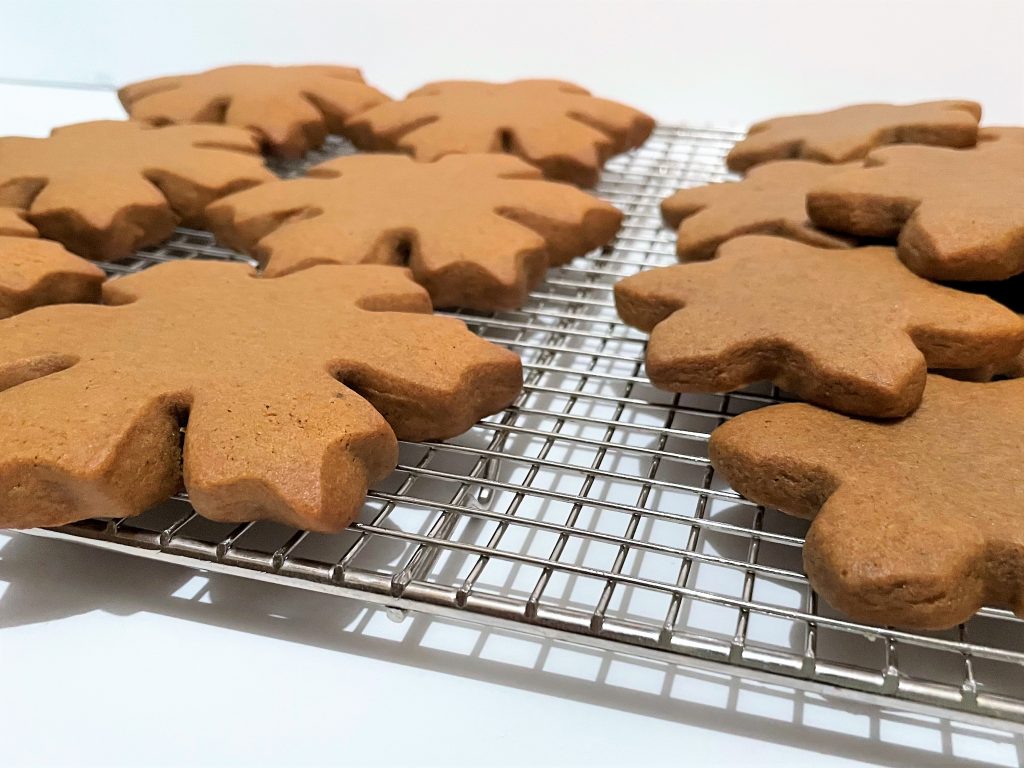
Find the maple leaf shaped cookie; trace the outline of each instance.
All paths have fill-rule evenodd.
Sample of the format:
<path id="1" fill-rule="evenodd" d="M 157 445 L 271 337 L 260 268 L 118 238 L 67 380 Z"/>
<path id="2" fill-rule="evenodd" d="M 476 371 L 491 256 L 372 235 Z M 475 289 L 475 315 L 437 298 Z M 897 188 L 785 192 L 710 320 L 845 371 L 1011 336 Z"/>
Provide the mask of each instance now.
<path id="1" fill-rule="evenodd" d="M 980 142 L 976 148 L 961 150 L 920 146 L 889 147 L 870 153 L 864 167 L 832 176 L 809 190 L 807 204 L 810 217 L 819 226 L 855 235 L 898 239 L 900 258 L 916 273 L 935 280 L 1001 280 L 1024 271 L 1024 143 L 1008 138 Z"/>
<path id="2" fill-rule="evenodd" d="M 221 243 L 252 254 L 264 264 L 266 277 L 283 275 L 318 263 L 367 263 L 408 264 L 415 279 L 427 288 L 436 306 L 454 306 L 483 310 L 520 307 L 549 266 L 559 265 L 613 239 L 622 219 L 618 209 L 569 185 L 544 180 L 538 170 L 517 158 L 485 154 L 448 156 L 431 163 L 418 163 L 404 155 L 377 154 L 342 157 L 311 168 L 306 178 L 271 183 L 226 197 L 207 209 L 210 227 Z"/>
<path id="3" fill-rule="evenodd" d="M 175 493 L 183 481 L 197 512 L 217 521 L 245 521 L 266 518 L 317 531 L 341 530 L 359 510 L 368 484 L 394 469 L 398 439 L 448 438 L 469 428 L 477 419 L 507 406 L 521 388 L 521 366 L 516 354 L 478 338 L 456 319 L 432 316 L 428 294 L 400 268 L 375 266 L 321 266 L 274 280 L 257 278 L 244 264 L 178 260 L 106 283 L 103 294 L 107 305 L 59 305 L 36 309 L 0 322 L 0 528 L 53 525 L 87 517 L 134 515 Z M 178 428 L 187 421 L 182 448 Z"/>
<path id="4" fill-rule="evenodd" d="M 806 211 L 806 193 L 813 186 L 840 171 L 850 169 L 852 164 L 830 165 L 798 160 L 785 160 L 763 164 L 752 169 L 742 181 L 719 183 L 679 190 L 661 203 L 662 215 L 667 224 L 677 228 L 677 254 L 681 260 L 700 260 L 712 258 L 721 244 L 740 235 L 749 234 L 774 235 L 825 248 L 845 248 L 853 245 L 850 240 L 817 229 L 808 219 Z"/>
<path id="5" fill-rule="evenodd" d="M 302 66 L 237 65 L 191 74 L 161 77 L 124 86 L 117 94 L 131 118 L 159 125 L 171 123 L 222 123 L 255 130 L 271 152 L 294 159 L 322 144 L 328 133 L 345 134 L 345 124 L 353 115 L 388 100 L 385 95 L 365 83 L 358 69 L 340 66 L 311 65 Z"/>
<path id="6" fill-rule="evenodd" d="M 0 137 L 0 205 L 27 210 L 26 217 L 44 237 L 60 242 L 74 252 L 93 259 L 114 260 L 126 257 L 137 248 L 165 240 L 179 223 L 203 227 L 202 210 L 216 198 L 276 178 L 266 169 L 250 132 L 228 126 L 190 125 L 156 128 L 132 121 L 98 121 L 55 128 L 49 138 Z"/>
<path id="7" fill-rule="evenodd" d="M 945 629 L 966 620 L 984 605 L 1005 606 L 1024 616 L 1024 409 L 1024 379 L 981 384 L 954 381 L 930 375 L 920 408 L 901 422 L 877 422 L 854 419 L 803 404 L 773 406 L 742 414 L 715 430 L 708 445 L 712 465 L 745 497 L 800 517 L 813 518 L 804 549 L 804 566 L 813 587 L 833 606 L 860 621 L 917 629 Z"/>
<path id="8" fill-rule="evenodd" d="M 99 300 L 105 275 L 98 267 L 70 253 L 57 243 L 39 239 L 36 230 L 23 219 L 18 211 L 0 207 L 0 319 L 43 305 L 72 302 L 95 302 Z"/>
<path id="9" fill-rule="evenodd" d="M 751 235 L 723 244 L 716 259 L 641 272 L 615 285 L 616 305 L 624 321 L 651 333 L 646 362 L 647 375 L 657 387 L 676 392 L 722 392 L 767 379 L 807 400 L 844 412 L 875 417 L 904 416 L 919 404 L 928 368 L 971 368 L 1012 358 L 1024 346 L 1024 324 L 1016 314 L 988 298 L 932 284 L 907 270 L 890 247 L 871 247 L 842 250 L 821 249 L 779 238 Z"/>
<path id="10" fill-rule="evenodd" d="M 419 161 L 431 161 L 448 154 L 505 152 L 516 155 L 539 167 L 546 177 L 589 187 L 595 184 L 607 158 L 643 144 L 655 127 L 652 118 L 630 107 L 594 96 L 579 86 L 556 80 L 523 80 L 507 83 L 468 81 L 446 81 L 431 83 L 409 94 L 404 100 L 382 104 L 354 118 L 349 125 L 350 135 L 358 147 L 377 150 L 397 150 L 409 152 Z"/>
<path id="11" fill-rule="evenodd" d="M 829 163 L 837 163 L 863 158 L 873 148 L 888 144 L 905 143 L 937 145 L 951 147 L 971 147 L 976 143 L 981 109 L 979 104 L 969 101 L 935 101 L 904 105 L 882 104 L 862 104 L 824 112 L 779 117 L 756 123 L 750 127 L 747 137 L 736 144 L 727 156 L 727 165 L 731 170 L 744 171 L 757 164 L 772 160 L 798 158 Z"/>

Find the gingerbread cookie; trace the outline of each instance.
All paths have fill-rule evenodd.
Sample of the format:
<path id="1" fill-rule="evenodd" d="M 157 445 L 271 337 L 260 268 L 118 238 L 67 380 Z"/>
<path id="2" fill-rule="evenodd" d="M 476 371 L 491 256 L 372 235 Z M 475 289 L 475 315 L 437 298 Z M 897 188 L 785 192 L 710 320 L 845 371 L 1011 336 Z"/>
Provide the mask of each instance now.
<path id="1" fill-rule="evenodd" d="M 594 185 L 607 158 L 643 144 L 654 128 L 654 119 L 632 108 L 594 96 L 579 86 L 556 80 L 523 80 L 507 83 L 467 81 L 447 81 L 431 83 L 409 94 L 405 100 L 382 104 L 352 119 L 348 132 L 358 147 L 376 150 L 399 150 L 413 154 L 418 161 L 431 161 L 453 153 L 511 153 L 540 168 L 546 177 L 589 187 Z"/>
<path id="2" fill-rule="evenodd" d="M 998 378 L 1024 378 L 1024 351 L 1013 357 L 1004 361 L 977 368 L 954 370 L 940 370 L 936 372 L 948 377 L 966 381 L 986 382 Z M 1024 322 L 1024 314 L 1020 317 Z"/>
<path id="3" fill-rule="evenodd" d="M 340 66 L 287 66 L 239 65 L 218 68 L 199 73 L 156 78 L 124 86 L 117 94 L 131 118 L 159 125 L 174 123 L 221 123 L 255 130 L 268 150 L 285 157 L 296 158 L 322 144 L 328 133 L 344 134 L 347 121 L 355 114 L 388 100 L 385 95 L 365 83 L 358 69 Z"/>
<path id="4" fill-rule="evenodd" d="M 666 223 L 677 228 L 677 254 L 681 260 L 702 260 L 712 258 L 721 243 L 744 234 L 763 234 L 774 235 L 825 248 L 844 248 L 852 246 L 852 241 L 817 229 L 808 219 L 806 211 L 806 193 L 813 186 L 842 170 L 851 169 L 852 164 L 830 165 L 798 160 L 786 160 L 766 164 L 753 168 L 742 181 L 720 183 L 679 190 L 661 203 L 661 212 Z"/>
<path id="5" fill-rule="evenodd" d="M 44 237 L 60 242 L 73 251 L 89 258 L 108 260 L 124 258 L 138 248 L 165 240 L 179 223 L 203 227 L 202 210 L 216 198 L 275 178 L 263 165 L 256 142 L 249 132 L 228 126 L 192 125 L 156 128 L 130 121 L 99 121 L 56 128 L 47 139 L 16 137 L 0 138 L 0 205 L 27 210 L 26 217 Z"/>
<path id="6" fill-rule="evenodd" d="M 870 153 L 864 167 L 832 176 L 811 189 L 806 200 L 809 214 L 816 225 L 857 236 L 898 238 L 900 257 L 916 273 L 935 280 L 1001 280 L 1024 271 L 1024 144 L 1007 138 L 981 142 L 976 148 L 963 150 L 918 146 L 887 147 Z"/>
<path id="7" fill-rule="evenodd" d="M 218 521 L 246 521 L 266 518 L 317 531 L 339 531 L 359 512 L 368 483 L 383 477 L 395 467 L 398 439 L 446 438 L 465 431 L 479 418 L 507 406 L 521 389 L 521 366 L 516 354 L 476 337 L 457 319 L 432 316 L 429 297 L 402 269 L 378 266 L 320 266 L 274 280 L 256 278 L 244 264 L 208 261 L 176 261 L 108 282 L 103 289 L 107 306 L 63 305 L 37 309 L 0 322 L 0 528 L 54 525 L 86 517 L 134 515 L 173 494 L 183 482 L 198 513 Z M 187 422 L 183 443 L 179 428 Z"/>
<path id="8" fill-rule="evenodd" d="M 25 220 L 23 212 L 12 208 L 0 208 L 0 236 L 16 237 L 23 238 L 34 238 L 38 237 L 38 231 L 30 224 Z"/>
<path id="9" fill-rule="evenodd" d="M 1024 352 L 1000 364 L 994 364 L 977 368 L 954 370 L 956 369 L 938 369 L 933 372 L 958 380 L 973 382 L 987 382 L 997 379 L 1014 379 L 1024 377 Z"/>
<path id="10" fill-rule="evenodd" d="M 981 106 L 973 101 L 935 101 L 906 105 L 880 104 L 862 104 L 824 112 L 780 117 L 758 122 L 750 127 L 747 137 L 736 144 L 727 156 L 727 165 L 731 170 L 744 171 L 757 164 L 772 160 L 798 158 L 829 163 L 837 163 L 863 158 L 873 148 L 888 144 L 903 143 L 925 144 L 952 147 L 971 147 L 976 143 Z"/>
<path id="11" fill-rule="evenodd" d="M 916 629 L 946 629 L 966 620 L 984 605 L 1004 606 L 1024 616 L 1024 408 L 1024 380 L 977 384 L 929 376 L 920 408 L 901 422 L 861 421 L 803 404 L 773 406 L 739 415 L 713 432 L 708 449 L 713 466 L 746 498 L 813 521 L 804 546 L 804 566 L 812 585 L 830 604 L 859 621 Z"/>
<path id="12" fill-rule="evenodd" d="M 893 248 L 871 247 L 842 250 L 821 249 L 780 238 L 752 235 L 727 242 L 714 260 L 651 270 L 626 278 L 615 286 L 616 306 L 625 322 L 652 333 L 647 353 L 647 374 L 657 387 L 678 392 L 721 392 L 767 379 L 807 400 L 847 413 L 876 417 L 897 417 L 912 412 L 920 401 L 928 367 L 969 368 L 1010 359 L 1024 347 L 1024 324 L 1014 313 L 986 297 L 959 292 L 921 279 L 902 266 Z"/>
<path id="13" fill-rule="evenodd" d="M 0 209 L 0 319 L 43 305 L 72 302 L 95 302 L 99 300 L 105 275 L 98 267 L 70 253 L 57 243 L 36 238 L 38 233 L 13 209 Z"/>
<path id="14" fill-rule="evenodd" d="M 322 263 L 367 263 L 408 264 L 416 280 L 428 289 L 435 305 L 488 310 L 520 307 L 549 266 L 561 264 L 611 240 L 621 223 L 621 213 L 614 207 L 571 186 L 543 180 L 538 170 L 517 158 L 486 154 L 449 156 L 430 163 L 418 163 L 405 155 L 345 156 L 314 167 L 305 178 L 272 183 L 226 197 L 206 211 L 213 232 L 224 245 L 253 254 L 265 265 L 264 274 L 270 278 Z"/>
<path id="15" fill-rule="evenodd" d="M 993 371 L 992 376 L 996 377 L 1015 378 L 1019 378 L 1024 377 L 1024 351 L 1014 357 L 996 366 Z"/>

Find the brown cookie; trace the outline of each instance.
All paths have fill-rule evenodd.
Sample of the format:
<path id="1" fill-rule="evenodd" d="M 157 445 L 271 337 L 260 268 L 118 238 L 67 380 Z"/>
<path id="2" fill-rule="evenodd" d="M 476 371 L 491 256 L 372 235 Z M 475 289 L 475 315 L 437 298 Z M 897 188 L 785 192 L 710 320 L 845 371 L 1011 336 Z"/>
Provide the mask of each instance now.
<path id="1" fill-rule="evenodd" d="M 192 125 L 156 128 L 132 121 L 99 121 L 56 128 L 47 139 L 16 137 L 0 138 L 0 205 L 27 210 L 26 218 L 45 237 L 62 243 L 72 251 L 93 259 L 114 260 L 126 257 L 137 248 L 165 240 L 179 223 L 203 227 L 202 211 L 213 199 L 275 178 L 264 166 L 253 136 L 245 130 L 226 126 Z"/>
<path id="2" fill-rule="evenodd" d="M 930 375 L 920 408 L 901 422 L 861 421 L 803 404 L 772 406 L 737 416 L 713 432 L 708 448 L 713 466 L 746 498 L 813 521 L 804 546 L 804 566 L 812 585 L 830 604 L 859 621 L 917 629 L 946 629 L 968 619 L 983 605 L 1004 606 L 1024 616 L 1024 420 L 1024 380 L 977 384 Z"/>
<path id="3" fill-rule="evenodd" d="M 98 267 L 71 253 L 55 242 L 38 239 L 36 230 L 23 219 L 16 210 L 0 208 L 0 319 L 43 305 L 74 302 L 87 303 L 99 301 L 105 275 Z"/>
<path id="4" fill-rule="evenodd" d="M 403 269 L 379 266 L 320 266 L 274 280 L 257 279 L 244 264 L 177 260 L 105 284 L 105 306 L 63 305 L 39 308 L 0 322 L 0 528 L 53 525 L 87 517 L 134 515 L 174 493 L 183 482 L 198 513 L 218 521 L 245 521 L 266 518 L 317 531 L 339 531 L 359 512 L 368 483 L 383 477 L 395 467 L 398 439 L 446 438 L 465 431 L 479 418 L 507 406 L 521 389 L 521 366 L 516 354 L 478 338 L 456 319 L 432 316 L 428 294 Z M 183 443 L 178 428 L 187 422 Z"/>
<path id="5" fill-rule="evenodd" d="M 677 228 L 677 254 L 681 260 L 700 260 L 712 258 L 721 244 L 740 235 L 751 234 L 774 235 L 825 248 L 844 248 L 852 246 L 852 241 L 817 229 L 808 219 L 806 211 L 806 193 L 813 186 L 839 171 L 851 168 L 852 164 L 832 165 L 796 160 L 785 160 L 765 164 L 752 169 L 742 181 L 720 183 L 679 190 L 661 203 L 661 212 L 667 224 Z"/>
<path id="6" fill-rule="evenodd" d="M 747 137 L 736 144 L 727 156 L 727 165 L 732 170 L 743 171 L 757 164 L 772 160 L 799 158 L 829 163 L 837 163 L 863 158 L 873 148 L 888 144 L 905 143 L 937 145 L 951 147 L 971 147 L 976 143 L 981 106 L 973 101 L 935 101 L 904 105 L 882 104 L 862 104 L 819 113 L 785 116 L 758 122 L 750 127 Z"/>
<path id="7" fill-rule="evenodd" d="M 995 376 L 1009 378 L 1019 378 L 1024 377 L 1024 351 L 1016 356 L 996 366 L 992 375 Z"/>
<path id="8" fill-rule="evenodd" d="M 24 215 L 21 211 L 11 208 L 0 208 L 0 236 L 18 237 L 25 238 L 34 238 L 38 237 L 38 230 L 25 220 Z"/>
<path id="9" fill-rule="evenodd" d="M 1024 350 L 1008 360 L 977 368 L 954 370 L 942 370 L 936 371 L 943 375 L 961 380 L 983 382 L 990 381 L 996 378 L 1024 378 Z M 1023 322 L 1024 316 L 1020 316 Z"/>
<path id="10" fill-rule="evenodd" d="M 597 183 L 601 169 L 608 158 L 643 144 L 654 128 L 654 119 L 630 107 L 594 96 L 579 86 L 556 80 L 524 80 L 507 83 L 467 81 L 446 81 L 431 83 L 409 94 L 405 100 L 382 104 L 354 118 L 348 126 L 355 145 L 372 150 L 397 150 L 411 153 L 419 161 L 430 161 L 455 153 L 511 153 L 539 167 L 546 177 L 590 187 Z"/>
<path id="11" fill-rule="evenodd" d="M 918 146 L 887 147 L 870 153 L 863 168 L 852 170 L 828 178 L 808 192 L 807 207 L 812 221 L 819 226 L 852 235 L 898 239 L 900 258 L 916 273 L 935 280 L 1001 280 L 1024 271 L 1024 144 L 1006 138 L 981 142 L 976 148 L 963 150 Z"/>
<path id="12" fill-rule="evenodd" d="M 549 266 L 559 265 L 613 239 L 622 217 L 616 208 L 569 185 L 543 180 L 538 170 L 514 157 L 482 154 L 449 156 L 430 163 L 418 163 L 404 155 L 374 154 L 339 158 L 314 167 L 305 178 L 272 183 L 223 198 L 206 211 L 211 227 L 221 243 L 255 255 L 265 266 L 264 275 L 274 277 L 321 263 L 365 263 L 408 264 L 416 281 L 427 287 L 435 306 L 455 306 L 483 310 L 520 307 Z"/>
<path id="13" fill-rule="evenodd" d="M 927 367 L 968 368 L 1009 359 L 1024 347 L 1024 324 L 1014 313 L 988 298 L 932 284 L 907 270 L 890 247 L 870 247 L 842 250 L 821 249 L 779 238 L 751 235 L 723 244 L 716 259 L 641 272 L 615 285 L 616 306 L 625 322 L 652 333 L 647 352 L 647 374 L 657 387 L 676 392 L 722 392 L 767 379 L 807 400 L 844 412 L 875 417 L 899 417 L 915 410 L 924 388 Z"/>
<path id="14" fill-rule="evenodd" d="M 251 129 L 258 133 L 264 146 L 278 155 L 295 158 L 322 144 L 328 133 L 344 134 L 346 122 L 355 114 L 388 100 L 385 95 L 365 83 L 358 69 L 340 66 L 287 66 L 239 65 L 218 68 L 199 73 L 156 78 L 124 86 L 117 94 L 131 118 L 159 125 L 174 123 L 220 123 Z"/>

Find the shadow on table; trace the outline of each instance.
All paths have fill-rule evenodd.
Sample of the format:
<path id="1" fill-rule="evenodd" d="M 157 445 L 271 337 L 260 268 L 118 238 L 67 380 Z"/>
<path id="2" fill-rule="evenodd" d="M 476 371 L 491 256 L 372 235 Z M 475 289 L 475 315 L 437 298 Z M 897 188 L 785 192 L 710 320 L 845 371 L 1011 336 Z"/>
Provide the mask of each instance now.
<path id="1" fill-rule="evenodd" d="M 929 766 L 948 765 L 953 758 L 963 765 L 1018 764 L 1024 757 L 1024 736 L 1014 730 L 985 728 L 952 720 L 866 706 L 775 685 L 626 656 L 525 635 L 414 615 L 395 622 L 383 610 L 357 601 L 146 560 L 71 543 L 14 534 L 0 549 L 0 581 L 8 584 L 0 599 L 0 628 L 53 621 L 98 610 L 121 616 L 144 611 L 489 682 L 643 715 L 879 764 Z M 923 735 L 913 747 L 892 740 L 909 727 Z M 963 756 L 993 754 L 995 763 Z"/>

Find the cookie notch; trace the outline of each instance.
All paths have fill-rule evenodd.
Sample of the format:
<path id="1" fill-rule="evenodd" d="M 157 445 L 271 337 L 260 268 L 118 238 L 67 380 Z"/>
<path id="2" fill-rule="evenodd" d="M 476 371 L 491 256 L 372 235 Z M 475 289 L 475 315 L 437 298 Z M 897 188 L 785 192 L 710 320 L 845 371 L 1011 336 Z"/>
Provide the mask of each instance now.
<path id="1" fill-rule="evenodd" d="M 106 275 L 98 267 L 72 254 L 57 243 L 39 239 L 37 230 L 24 220 L 20 212 L 7 208 L 0 208 L 0 320 L 39 306 L 62 303 L 94 303 L 100 301 L 101 287 Z"/>

